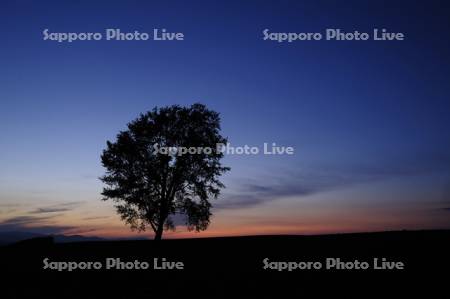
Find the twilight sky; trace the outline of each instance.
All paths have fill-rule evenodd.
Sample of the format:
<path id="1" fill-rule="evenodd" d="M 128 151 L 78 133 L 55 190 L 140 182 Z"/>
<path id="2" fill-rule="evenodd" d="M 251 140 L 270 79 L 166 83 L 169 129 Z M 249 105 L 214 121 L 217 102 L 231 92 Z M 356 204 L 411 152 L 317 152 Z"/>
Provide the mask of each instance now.
<path id="1" fill-rule="evenodd" d="M 262 234 L 303 234 L 404 229 L 450 228 L 450 66 L 449 7 L 442 1 L 373 1 L 364 4 L 356 1 L 288 1 L 129 1 L 53 1 L 7 0 L 0 3 L 0 203 L 0 231 L 26 231 L 94 235 L 108 237 L 144 236 L 130 231 L 115 213 L 112 203 L 100 201 L 101 151 L 129 121 L 155 106 L 200 102 L 221 113 L 223 133 L 234 146 L 262 146 L 264 142 L 295 147 L 294 156 L 227 156 L 223 163 L 233 169 L 222 178 L 227 187 L 214 205 L 212 224 L 208 230 L 199 234 L 186 232 L 181 226 L 171 237 Z M 267 28 L 274 32 L 323 32 L 328 28 L 371 33 L 375 27 L 406 34 L 405 41 L 301 41 L 290 43 L 264 42 L 262 31 Z M 44 41 L 42 31 L 47 28 L 52 32 L 104 32 L 105 28 L 119 28 L 123 31 L 151 32 L 155 27 L 184 33 L 185 41 L 77 41 L 70 43 Z"/>

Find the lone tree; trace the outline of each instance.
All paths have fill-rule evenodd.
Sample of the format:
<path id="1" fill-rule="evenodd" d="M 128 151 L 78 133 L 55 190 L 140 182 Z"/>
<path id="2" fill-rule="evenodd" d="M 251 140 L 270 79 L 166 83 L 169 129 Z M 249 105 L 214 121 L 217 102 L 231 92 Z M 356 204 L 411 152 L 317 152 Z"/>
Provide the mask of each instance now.
<path id="1" fill-rule="evenodd" d="M 203 104 L 194 104 L 189 107 L 171 106 L 153 109 L 128 124 L 128 130 L 119 132 L 116 142 L 107 141 L 107 147 L 100 156 L 107 173 L 100 179 L 107 185 L 103 189 L 103 200 L 113 199 L 116 204 L 117 212 L 126 223 L 130 225 L 132 230 L 144 231 L 149 225 L 155 233 L 155 240 L 161 240 L 164 229 L 175 229 L 174 216 L 182 214 L 189 230 L 201 231 L 206 229 L 210 222 L 210 198 L 217 198 L 223 185 L 219 180 L 220 175 L 229 170 L 220 163 L 223 153 L 217 150 L 217 144 L 226 144 L 227 139 L 220 135 L 220 118 L 218 113 L 208 109 Z"/>

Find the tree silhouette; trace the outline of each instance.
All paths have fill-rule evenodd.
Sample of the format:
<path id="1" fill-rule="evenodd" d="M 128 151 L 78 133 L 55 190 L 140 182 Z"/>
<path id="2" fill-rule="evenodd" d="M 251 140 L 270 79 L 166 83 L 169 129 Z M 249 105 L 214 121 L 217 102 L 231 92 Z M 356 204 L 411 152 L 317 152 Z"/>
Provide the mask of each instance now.
<path id="1" fill-rule="evenodd" d="M 155 240 L 161 240 L 164 229 L 175 229 L 174 215 L 184 214 L 185 223 L 189 230 L 205 230 L 210 222 L 210 198 L 217 198 L 223 185 L 219 180 L 219 176 L 230 169 L 219 163 L 224 154 L 216 149 L 218 144 L 225 144 L 228 140 L 220 135 L 220 118 L 218 113 L 207 109 L 203 104 L 194 104 L 189 107 L 181 107 L 177 105 L 154 109 L 140 116 L 128 124 L 128 130 L 119 132 L 116 142 L 107 141 L 107 147 L 101 155 L 102 164 L 106 169 L 106 174 L 100 178 L 106 185 L 103 189 L 103 200 L 113 199 L 115 206 L 122 219 L 134 229 L 142 231 L 150 226 L 155 234 Z M 186 153 L 181 151 L 182 148 L 209 149 Z M 161 150 L 173 149 L 169 154 Z"/>

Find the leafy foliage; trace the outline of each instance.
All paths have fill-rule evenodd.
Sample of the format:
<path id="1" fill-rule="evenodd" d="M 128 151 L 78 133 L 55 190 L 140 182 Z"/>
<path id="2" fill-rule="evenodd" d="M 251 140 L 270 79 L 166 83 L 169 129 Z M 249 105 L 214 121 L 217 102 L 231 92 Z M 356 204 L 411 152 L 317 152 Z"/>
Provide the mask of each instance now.
<path id="1" fill-rule="evenodd" d="M 187 228 L 191 230 L 205 230 L 210 222 L 210 198 L 217 198 L 223 185 L 219 180 L 219 176 L 230 169 L 220 164 L 223 153 L 213 150 L 207 153 L 199 151 L 194 154 L 170 155 L 155 151 L 155 145 L 159 148 L 173 147 L 178 148 L 209 148 L 216 149 L 216 144 L 224 144 L 228 141 L 220 135 L 220 118 L 218 113 L 210 110 L 201 104 L 194 104 L 189 107 L 172 106 L 154 109 L 140 116 L 135 120 L 128 124 L 128 130 L 119 133 L 115 142 L 109 142 L 101 157 L 102 164 L 106 169 L 106 174 L 100 178 L 105 184 L 102 194 L 105 200 L 111 199 L 115 201 L 117 210 L 123 220 L 133 229 L 144 230 L 149 226 L 155 231 L 155 239 L 160 239 L 164 229 L 174 229 L 173 215 L 181 214 L 185 215 Z"/>

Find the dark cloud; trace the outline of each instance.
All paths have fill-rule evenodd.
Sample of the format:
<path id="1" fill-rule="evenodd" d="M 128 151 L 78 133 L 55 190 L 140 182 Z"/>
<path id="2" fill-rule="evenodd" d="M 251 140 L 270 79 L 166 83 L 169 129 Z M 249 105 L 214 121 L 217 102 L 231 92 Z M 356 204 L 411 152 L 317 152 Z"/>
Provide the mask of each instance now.
<path id="1" fill-rule="evenodd" d="M 30 212 L 30 214 L 39 214 L 48 213 L 61 212 L 70 211 L 76 208 L 85 203 L 82 201 L 76 201 L 74 202 L 70 202 L 55 204 L 50 206 L 38 208 Z"/>
<path id="2" fill-rule="evenodd" d="M 20 216 L 14 217 L 4 220 L 0 224 L 0 232 L 7 232 L 11 231 L 24 232 L 29 232 L 45 234 L 58 234 L 66 232 L 64 231 L 75 229 L 76 227 L 71 226 L 53 225 L 48 223 L 51 219 L 60 215 L 43 216 L 39 217 L 26 215 L 27 216 Z"/>
<path id="3" fill-rule="evenodd" d="M 235 209 L 249 207 L 273 200 L 283 197 L 294 196 L 305 196 L 313 194 L 320 191 L 310 187 L 306 187 L 288 184 L 284 185 L 280 184 L 271 186 L 258 186 L 254 184 L 247 185 L 243 184 L 240 187 L 241 193 L 237 194 L 226 194 L 219 200 L 213 203 L 213 207 L 216 209 Z"/>
<path id="4" fill-rule="evenodd" d="M 284 176 L 261 179 L 263 181 L 268 181 L 267 185 L 241 182 L 238 188 L 239 194 L 224 194 L 223 198 L 214 204 L 214 208 L 221 209 L 230 209 L 248 207 L 281 198 L 295 196 L 302 197 L 336 189 L 354 184 L 375 180 L 377 178 L 366 175 L 360 175 L 339 173 L 332 171 L 327 172 L 321 171 L 315 172 L 308 172 L 292 174 L 289 176 Z"/>
<path id="5" fill-rule="evenodd" d="M 50 225 L 34 226 L 26 227 L 18 225 L 12 225 L 6 226 L 0 225 L 0 231 L 3 232 L 27 232 L 31 233 L 48 234 L 63 234 L 67 232 L 73 230 L 78 228 L 74 226 L 66 226 Z"/>
<path id="6" fill-rule="evenodd" d="M 61 212 L 65 212 L 73 210 L 86 202 L 82 201 L 73 201 L 71 202 L 66 202 L 55 204 L 49 206 L 37 208 L 29 212 L 24 215 L 8 218 L 0 222 L 0 231 L 4 232 L 7 231 L 29 232 L 45 234 L 60 234 L 70 230 L 78 229 L 74 226 L 56 225 L 51 224 L 53 218 L 63 215 Z"/>
<path id="7" fill-rule="evenodd" d="M 434 158 L 430 160 L 422 160 L 412 161 L 407 159 L 403 160 L 392 161 L 383 165 L 366 164 L 352 165 L 335 165 L 328 167 L 319 167 L 312 170 L 292 171 L 281 171 L 282 175 L 263 178 L 259 178 L 258 182 L 240 180 L 237 187 L 239 192 L 234 194 L 224 194 L 221 199 L 213 204 L 215 209 L 234 209 L 248 207 L 285 197 L 295 196 L 301 197 L 334 190 L 347 187 L 354 185 L 379 181 L 400 177 L 421 175 L 439 172 L 443 172 L 447 173 L 450 169 L 446 163 L 438 163 L 446 160 L 441 160 Z M 259 183 L 260 181 L 268 183 Z"/>
<path id="8" fill-rule="evenodd" d="M 46 208 L 39 208 L 29 213 L 33 214 L 50 213 L 58 212 L 69 211 L 73 209 L 67 208 L 55 208 L 50 207 Z"/>
<path id="9" fill-rule="evenodd" d="M 214 209 L 238 209 L 253 206 L 261 203 L 265 201 L 266 201 L 264 197 L 259 197 L 255 195 L 247 194 L 244 194 L 240 195 L 225 195 L 216 202 L 212 202 L 214 203 L 212 205 Z"/>
<path id="10" fill-rule="evenodd" d="M 0 225 L 25 225 L 38 223 L 44 221 L 46 221 L 52 218 L 56 217 L 56 215 L 51 215 L 53 216 L 34 217 L 36 216 L 18 216 L 7 219 L 0 222 Z"/>

